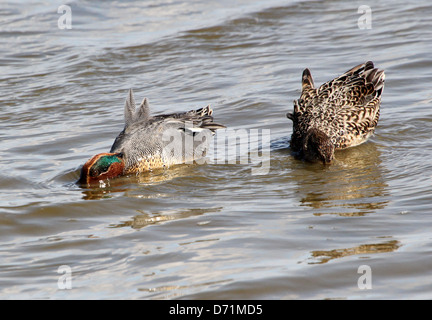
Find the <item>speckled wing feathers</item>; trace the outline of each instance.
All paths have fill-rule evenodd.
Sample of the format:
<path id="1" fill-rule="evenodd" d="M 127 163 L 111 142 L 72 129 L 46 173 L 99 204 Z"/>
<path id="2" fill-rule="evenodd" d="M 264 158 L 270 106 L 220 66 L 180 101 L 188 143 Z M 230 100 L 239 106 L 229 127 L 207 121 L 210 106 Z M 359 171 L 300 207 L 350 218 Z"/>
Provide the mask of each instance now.
<path id="1" fill-rule="evenodd" d="M 381 95 L 384 85 L 384 71 L 376 69 L 370 60 L 349 70 L 340 76 L 323 84 L 318 88 L 314 88 L 312 76 L 308 68 L 303 72 L 302 81 L 302 92 L 300 98 L 294 102 L 294 113 L 286 114 L 293 122 L 293 133 L 290 146 L 296 151 L 301 150 L 301 142 L 307 131 L 312 128 L 317 128 L 329 136 L 336 149 L 341 149 L 357 145 L 365 141 L 373 133 L 379 118 L 379 110 L 381 99 Z"/>

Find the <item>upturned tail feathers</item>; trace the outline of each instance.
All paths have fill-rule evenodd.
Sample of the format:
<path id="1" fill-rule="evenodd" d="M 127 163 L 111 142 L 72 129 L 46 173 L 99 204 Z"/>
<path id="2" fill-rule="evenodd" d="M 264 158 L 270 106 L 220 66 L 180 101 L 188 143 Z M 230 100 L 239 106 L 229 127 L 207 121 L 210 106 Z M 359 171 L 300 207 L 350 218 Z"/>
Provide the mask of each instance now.
<path id="1" fill-rule="evenodd" d="M 314 88 L 314 82 L 310 71 L 307 67 L 303 72 L 302 77 L 302 89 L 309 88 Z"/>

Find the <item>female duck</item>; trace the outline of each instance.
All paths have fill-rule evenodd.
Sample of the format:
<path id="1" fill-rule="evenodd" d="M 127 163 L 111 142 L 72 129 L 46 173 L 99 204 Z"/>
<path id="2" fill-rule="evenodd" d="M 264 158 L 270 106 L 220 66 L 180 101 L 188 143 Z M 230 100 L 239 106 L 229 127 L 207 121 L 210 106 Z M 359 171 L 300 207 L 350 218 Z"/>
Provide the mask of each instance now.
<path id="1" fill-rule="evenodd" d="M 353 68 L 336 78 L 322 85 L 318 88 L 314 88 L 314 83 L 309 69 L 304 70 L 302 78 L 302 92 L 300 98 L 294 102 L 294 113 L 288 113 L 287 117 L 293 121 L 293 131 L 290 143 L 291 150 L 299 152 L 307 161 L 320 161 L 326 164 L 333 160 L 335 150 L 356 146 L 364 142 L 373 134 L 378 122 L 380 110 L 381 96 L 383 91 L 385 78 L 384 71 L 374 68 L 373 62 L 369 61 Z"/>
<path id="2" fill-rule="evenodd" d="M 212 110 L 209 106 L 196 110 L 180 113 L 151 116 L 147 99 L 145 98 L 138 109 L 136 109 L 132 90 L 130 90 L 125 105 L 125 128 L 116 138 L 109 153 L 103 153 L 96 155 L 86 162 L 82 168 L 78 183 L 89 184 L 127 174 L 142 172 L 195 160 L 204 157 L 208 146 L 210 137 L 216 129 L 225 128 L 225 126 L 213 122 Z"/>

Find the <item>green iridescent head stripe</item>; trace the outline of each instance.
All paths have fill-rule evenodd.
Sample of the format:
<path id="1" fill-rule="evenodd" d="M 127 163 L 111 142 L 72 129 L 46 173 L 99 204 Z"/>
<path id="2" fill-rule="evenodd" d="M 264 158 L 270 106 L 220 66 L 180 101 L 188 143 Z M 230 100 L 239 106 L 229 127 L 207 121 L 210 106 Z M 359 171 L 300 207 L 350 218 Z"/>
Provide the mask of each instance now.
<path id="1" fill-rule="evenodd" d="M 112 164 L 113 163 L 118 162 L 120 163 L 121 161 L 117 155 L 106 155 L 101 157 L 96 161 L 95 165 L 100 166 L 108 166 Z"/>
<path id="2" fill-rule="evenodd" d="M 121 163 L 122 161 L 120 157 L 122 155 L 118 154 L 113 154 L 115 155 L 105 155 L 100 157 L 92 166 L 90 170 L 91 177 L 92 176 L 96 176 L 104 172 L 108 171 L 109 167 L 114 163 Z"/>

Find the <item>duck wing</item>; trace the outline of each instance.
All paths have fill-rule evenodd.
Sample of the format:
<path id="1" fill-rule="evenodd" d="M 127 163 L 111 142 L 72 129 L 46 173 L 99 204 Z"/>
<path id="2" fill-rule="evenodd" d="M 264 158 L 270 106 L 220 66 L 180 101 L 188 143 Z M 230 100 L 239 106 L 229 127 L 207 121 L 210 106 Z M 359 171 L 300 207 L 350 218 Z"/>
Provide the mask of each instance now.
<path id="1" fill-rule="evenodd" d="M 368 61 L 349 70 L 340 76 L 324 84 L 317 90 L 318 102 L 324 110 L 327 130 L 325 131 L 331 138 L 337 149 L 342 149 L 360 144 L 367 140 L 373 133 L 377 125 L 379 119 L 381 98 L 384 86 L 385 76 L 384 71 L 374 67 L 373 61 Z"/>
<path id="2" fill-rule="evenodd" d="M 293 119 L 293 128 L 292 147 L 298 149 L 302 136 L 312 127 L 318 128 L 329 136 L 337 149 L 341 149 L 362 143 L 373 133 L 379 118 L 379 110 L 385 77 L 384 71 L 374 68 L 373 62 L 369 61 L 349 70 L 340 76 L 323 84 L 318 89 L 314 88 L 312 76 L 308 68 L 303 72 L 302 83 L 302 93 L 299 99 L 294 102 L 294 114 L 288 114 L 288 118 Z"/>
<path id="3" fill-rule="evenodd" d="M 200 109 L 183 112 L 150 116 L 149 105 L 148 101 L 145 97 L 139 108 L 135 109 L 135 104 L 132 91 L 130 91 L 125 103 L 125 126 L 123 130 L 116 138 L 111 148 L 112 153 L 122 152 L 125 156 L 126 166 L 126 171 L 137 170 L 141 163 L 154 162 L 158 161 L 164 165 L 169 165 L 179 163 L 193 159 L 199 154 L 204 154 L 208 146 L 209 139 L 203 137 L 204 142 L 194 138 L 198 133 L 202 132 L 210 137 L 218 129 L 225 128 L 225 126 L 214 122 L 212 117 L 213 111 L 209 106 Z M 173 157 L 166 152 L 175 151 Z M 187 145 L 190 141 L 194 144 Z"/>

